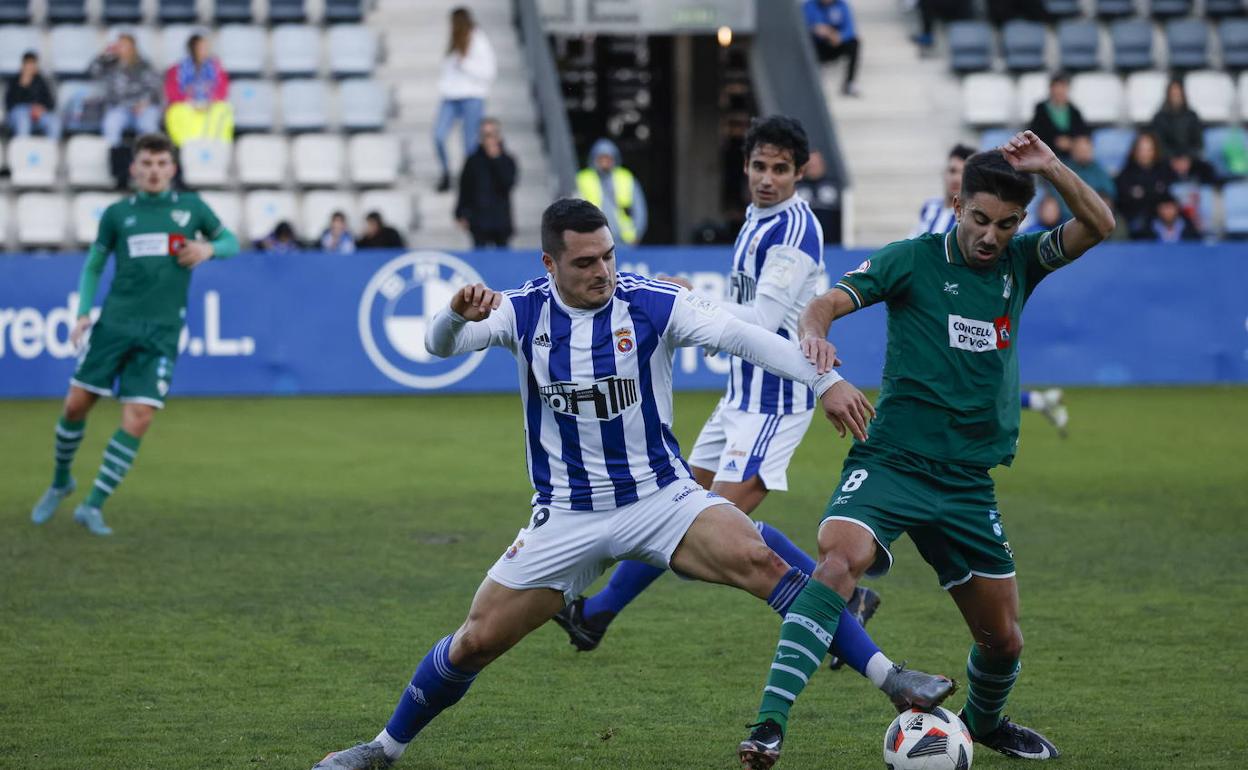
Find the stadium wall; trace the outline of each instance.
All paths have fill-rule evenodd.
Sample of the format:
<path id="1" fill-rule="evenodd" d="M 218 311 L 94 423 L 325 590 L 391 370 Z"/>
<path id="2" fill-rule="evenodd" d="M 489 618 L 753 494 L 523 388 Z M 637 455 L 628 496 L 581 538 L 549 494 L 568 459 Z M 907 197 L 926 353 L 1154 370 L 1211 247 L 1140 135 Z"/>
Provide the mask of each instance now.
<path id="1" fill-rule="evenodd" d="M 349 256 L 312 253 L 291 255 L 243 254 L 225 263 L 208 262 L 196 270 L 172 390 L 174 395 L 265 395 L 508 391 L 516 388 L 516 366 L 507 353 L 496 350 L 445 361 L 429 358 L 422 343 L 426 321 L 462 282 L 482 280 L 495 287 L 512 288 L 543 272 L 535 252 L 365 252 Z M 1029 303 L 1019 336 L 1023 382 L 1099 385 L 1248 382 L 1248 261 L 1242 244 L 1167 246 L 1109 244 L 1046 280 Z M 77 300 L 75 291 L 83 256 L 0 256 L 0 397 L 52 397 L 62 395 L 76 361 L 68 337 Z M 684 274 L 710 296 L 723 295 L 729 251 L 724 247 L 641 248 L 620 254 L 621 269 Z M 845 361 L 843 375 L 861 386 L 878 385 L 885 344 L 883 308 L 874 307 L 837 322 L 832 333 Z M 689 349 L 678 353 L 676 383 L 679 389 L 718 389 L 724 385 L 725 361 Z M 855 267 L 869 252 L 829 250 L 825 259 L 833 275 Z"/>

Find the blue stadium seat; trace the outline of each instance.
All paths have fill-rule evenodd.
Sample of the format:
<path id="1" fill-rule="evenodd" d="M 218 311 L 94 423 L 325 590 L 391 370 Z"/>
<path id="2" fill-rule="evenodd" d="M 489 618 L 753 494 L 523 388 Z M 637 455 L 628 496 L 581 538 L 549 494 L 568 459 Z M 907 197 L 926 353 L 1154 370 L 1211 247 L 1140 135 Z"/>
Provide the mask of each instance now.
<path id="1" fill-rule="evenodd" d="M 103 21 L 107 24 L 126 24 L 137 23 L 142 20 L 142 12 L 140 0 L 104 0 L 103 15 Z"/>
<path id="2" fill-rule="evenodd" d="M 303 0 L 269 0 L 269 21 L 274 24 L 295 23 L 302 23 L 306 21 L 307 16 Z"/>
<path id="3" fill-rule="evenodd" d="M 1007 141 L 1017 132 L 1012 129 L 993 128 L 982 131 L 980 135 L 979 148 L 980 151 L 987 151 L 1001 146 Z"/>
<path id="4" fill-rule="evenodd" d="M 1057 34 L 1059 44 L 1061 69 L 1069 71 L 1081 71 L 1098 69 L 1100 65 L 1099 50 L 1100 39 L 1098 23 L 1087 20 L 1070 20 L 1059 23 Z"/>
<path id="5" fill-rule="evenodd" d="M 47 21 L 52 24 L 83 24 L 88 20 L 84 0 L 48 0 L 47 11 Z"/>
<path id="6" fill-rule="evenodd" d="M 0 0 L 0 23 L 7 24 L 26 24 L 30 22 L 31 17 L 28 0 Z"/>
<path id="7" fill-rule="evenodd" d="M 1169 53 L 1169 65 L 1171 69 L 1180 70 L 1202 69 L 1209 66 L 1209 28 L 1205 21 L 1197 19 L 1174 19 L 1166 23 L 1166 36 Z"/>
<path id="8" fill-rule="evenodd" d="M 364 16 L 361 0 L 326 0 L 324 15 L 325 22 L 330 24 L 343 23 L 357 23 L 362 21 Z"/>
<path id="9" fill-rule="evenodd" d="M 1218 27 L 1224 66 L 1230 70 L 1241 70 L 1248 69 L 1248 19 L 1226 19 L 1221 21 Z"/>
<path id="10" fill-rule="evenodd" d="M 180 23 L 193 23 L 199 18 L 196 6 L 196 0 L 159 0 L 158 11 L 158 19 L 161 24 Z"/>
<path id="11" fill-rule="evenodd" d="M 1092 137 L 1095 158 L 1106 170 L 1112 176 L 1116 176 L 1125 164 L 1126 159 L 1136 135 L 1133 130 L 1114 127 L 1093 130 Z"/>
<path id="12" fill-rule="evenodd" d="M 229 91 L 229 99 L 235 111 L 235 127 L 237 132 L 256 131 L 271 131 L 275 123 L 275 110 L 276 94 L 271 84 L 265 81 L 241 79 L 231 80 Z"/>
<path id="13" fill-rule="evenodd" d="M 1154 65 L 1153 42 L 1153 29 L 1149 22 L 1137 19 L 1127 19 L 1113 22 L 1110 27 L 1110 32 L 1114 54 L 1113 67 L 1120 71 L 1130 71 L 1152 69 Z"/>
<path id="14" fill-rule="evenodd" d="M 213 18 L 218 24 L 235 23 L 248 23 L 253 21 L 252 5 L 251 0 L 215 0 L 213 12 Z"/>
<path id="15" fill-rule="evenodd" d="M 298 24 L 287 24 L 274 28 L 271 35 L 272 53 L 274 69 L 278 77 L 300 77 L 313 76 L 318 73 L 320 64 L 321 42 L 319 29 L 310 25 Z"/>
<path id="16" fill-rule="evenodd" d="M 1152 16 L 1160 19 L 1175 18 L 1189 15 L 1192 11 L 1193 5 L 1192 0 L 1150 0 L 1149 9 Z"/>
<path id="17" fill-rule="evenodd" d="M 301 132 L 322 131 L 326 129 L 329 123 L 328 95 L 324 83 L 317 79 L 293 79 L 280 83 L 280 98 L 282 107 L 283 127 L 288 132 Z"/>
<path id="18" fill-rule="evenodd" d="M 350 79 L 342 82 L 339 92 L 338 109 L 342 130 L 354 132 L 383 130 L 389 110 L 389 92 L 380 82 L 368 79 Z"/>
<path id="19" fill-rule="evenodd" d="M 60 25 L 52 28 L 49 38 L 49 49 L 50 69 L 57 78 L 81 78 L 86 77 L 90 65 L 101 49 L 99 36 L 95 28 L 81 25 Z"/>
<path id="20" fill-rule="evenodd" d="M 1205 16 L 1215 19 L 1248 14 L 1248 4 L 1243 0 L 1206 0 L 1205 5 Z"/>
<path id="21" fill-rule="evenodd" d="M 1047 16 L 1052 19 L 1058 19 L 1078 17 L 1082 13 L 1079 0 L 1044 0 L 1044 9 Z"/>
<path id="22" fill-rule="evenodd" d="M 1222 227 L 1215 220 L 1215 188 L 1208 185 L 1200 185 L 1194 182 L 1178 183 L 1171 185 L 1170 192 L 1182 209 L 1194 212 L 1195 223 L 1202 233 L 1209 235 L 1215 234 Z"/>
<path id="23" fill-rule="evenodd" d="M 40 33 L 35 27 L 22 25 L 0 27 L 0 76 L 8 77 L 16 74 L 20 68 L 22 55 L 27 51 L 33 50 L 40 53 Z"/>
<path id="24" fill-rule="evenodd" d="M 1236 182 L 1223 187 L 1223 205 L 1225 213 L 1225 232 L 1227 236 L 1240 238 L 1248 236 L 1248 182 Z"/>
<path id="25" fill-rule="evenodd" d="M 94 82 L 87 80 L 70 80 L 60 83 L 56 91 L 57 109 L 61 115 L 65 132 L 69 134 L 82 133 L 100 133 L 102 112 L 91 107 L 101 95 L 98 87 Z"/>
<path id="26" fill-rule="evenodd" d="M 1112 19 L 1125 18 L 1134 16 L 1136 12 L 1134 0 L 1096 0 L 1096 15 L 1103 19 Z"/>
<path id="27" fill-rule="evenodd" d="M 339 77 L 371 75 L 378 57 L 378 41 L 376 33 L 367 26 L 355 24 L 342 24 L 330 28 L 327 34 L 326 47 L 329 58 L 329 69 L 332 75 Z"/>
<path id="28" fill-rule="evenodd" d="M 988 23 L 981 21 L 957 21 L 949 24 L 947 30 L 952 69 L 956 72 L 962 73 L 988 70 L 992 65 L 992 31 Z"/>
<path id="29" fill-rule="evenodd" d="M 1205 158 L 1213 167 L 1221 179 L 1231 176 L 1227 163 L 1224 147 L 1236 132 L 1240 132 L 1241 139 L 1243 139 L 1242 129 L 1229 126 L 1218 126 L 1204 129 L 1203 134 L 1204 154 Z"/>
<path id="30" fill-rule="evenodd" d="M 216 39 L 215 50 L 225 70 L 232 77 L 253 77 L 261 75 L 265 69 L 267 45 L 267 35 L 262 27 L 249 24 L 228 24 L 221 27 Z"/>
<path id="31" fill-rule="evenodd" d="M 1045 42 L 1046 27 L 1041 23 L 1022 20 L 1012 20 L 1003 25 L 1003 51 L 1007 68 L 1015 72 L 1033 71 L 1045 69 Z"/>

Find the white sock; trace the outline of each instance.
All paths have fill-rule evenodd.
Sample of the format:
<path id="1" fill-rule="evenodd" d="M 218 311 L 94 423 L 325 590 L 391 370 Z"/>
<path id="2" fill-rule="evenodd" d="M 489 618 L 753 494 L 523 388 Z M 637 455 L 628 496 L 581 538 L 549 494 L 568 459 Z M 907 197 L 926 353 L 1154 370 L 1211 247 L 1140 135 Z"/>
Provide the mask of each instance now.
<path id="1" fill-rule="evenodd" d="M 1040 391 L 1029 391 L 1029 410 L 1036 411 L 1042 411 L 1047 408 L 1047 401 L 1044 392 Z"/>
<path id="2" fill-rule="evenodd" d="M 893 662 L 885 655 L 881 652 L 876 652 L 868 662 L 866 668 L 866 677 L 878 688 L 882 687 L 888 675 L 894 667 Z"/>
<path id="3" fill-rule="evenodd" d="M 391 761 L 396 761 L 400 758 L 409 744 L 397 742 L 384 728 L 374 740 L 382 744 L 383 750 L 387 758 Z"/>

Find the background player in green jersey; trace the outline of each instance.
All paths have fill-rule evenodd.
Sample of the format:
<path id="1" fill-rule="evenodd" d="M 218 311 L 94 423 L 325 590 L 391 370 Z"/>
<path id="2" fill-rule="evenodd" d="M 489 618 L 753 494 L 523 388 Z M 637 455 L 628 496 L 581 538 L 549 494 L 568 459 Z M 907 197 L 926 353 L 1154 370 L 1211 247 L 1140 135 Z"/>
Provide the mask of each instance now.
<path id="1" fill-rule="evenodd" d="M 196 194 L 170 188 L 176 171 L 172 144 L 164 135 L 150 134 L 137 139 L 131 172 L 139 191 L 111 205 L 103 215 L 80 278 L 77 322 L 70 339 L 81 351 L 55 434 L 55 468 L 52 484 L 32 510 L 33 523 L 45 524 L 76 485 L 70 474 L 71 463 L 84 434 L 87 415 L 100 396 L 116 393 L 122 403 L 122 424 L 107 445 L 99 471 L 88 497 L 76 510 L 73 518 L 95 535 L 109 535 L 112 531 L 105 523 L 100 509 L 131 467 L 156 410 L 162 407 L 170 384 L 184 322 L 191 269 L 210 259 L 224 259 L 238 253 L 238 241 Z M 115 273 L 99 318 L 93 325 L 90 314 L 101 273 L 111 252 L 116 258 Z"/>
<path id="2" fill-rule="evenodd" d="M 973 637 L 967 668 L 970 692 L 961 715 L 977 742 L 1013 757 L 1043 760 L 1058 756 L 1057 748 L 1037 731 L 1009 722 L 1001 713 L 1018 674 L 1022 645 L 1013 554 L 1006 539 L 989 469 L 1013 461 L 1019 426 L 1017 338 L 1022 307 L 1039 281 L 1110 235 L 1114 215 L 1097 194 L 1057 159 L 1053 151 L 1029 131 L 1016 135 L 1000 149 L 971 156 L 965 166 L 955 229 L 888 245 L 807 306 L 799 325 L 803 350 L 815 364 L 833 362 L 837 350 L 826 338 L 831 321 L 875 302 L 887 303 L 888 343 L 880 398 L 866 438 L 854 443 L 818 531 L 819 562 L 811 580 L 796 599 L 782 627 L 778 655 L 803 646 L 816 661 L 825 654 L 846 600 L 864 574 L 883 575 L 892 563 L 891 542 L 907 532 L 962 612 Z M 772 663 L 754 731 L 738 748 L 744 766 L 769 769 L 778 758 L 789 711 L 817 662 L 800 672 Z M 1032 173 L 1042 176 L 1063 198 L 1075 218 L 1052 230 L 1018 237 L 1017 232 L 1036 189 Z"/>

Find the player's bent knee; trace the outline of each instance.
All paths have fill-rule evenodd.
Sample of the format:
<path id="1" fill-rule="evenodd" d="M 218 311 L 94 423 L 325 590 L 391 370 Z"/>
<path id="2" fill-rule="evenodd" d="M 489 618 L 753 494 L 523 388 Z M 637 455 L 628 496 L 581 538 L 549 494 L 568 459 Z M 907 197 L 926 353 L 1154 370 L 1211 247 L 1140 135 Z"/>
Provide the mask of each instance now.
<path id="1" fill-rule="evenodd" d="M 448 656 L 452 664 L 459 668 L 472 671 L 479 671 L 506 651 L 507 645 L 498 637 L 467 624 L 455 634 Z"/>
<path id="2" fill-rule="evenodd" d="M 1003 629 L 996 633 L 985 631 L 978 634 L 976 641 L 980 650 L 987 658 L 1003 660 L 1015 660 L 1021 658 L 1024 642 L 1021 630 L 1016 623 L 1012 627 Z"/>
<path id="3" fill-rule="evenodd" d="M 738 562 L 746 566 L 751 573 L 760 573 L 772 575 L 782 575 L 790 570 L 790 565 L 760 539 L 757 543 L 750 543 Z"/>
<path id="4" fill-rule="evenodd" d="M 855 570 L 853 563 L 845 554 L 834 551 L 822 554 L 812 574 L 812 578 L 844 595 L 852 591 L 858 580 L 865 569 Z"/>

